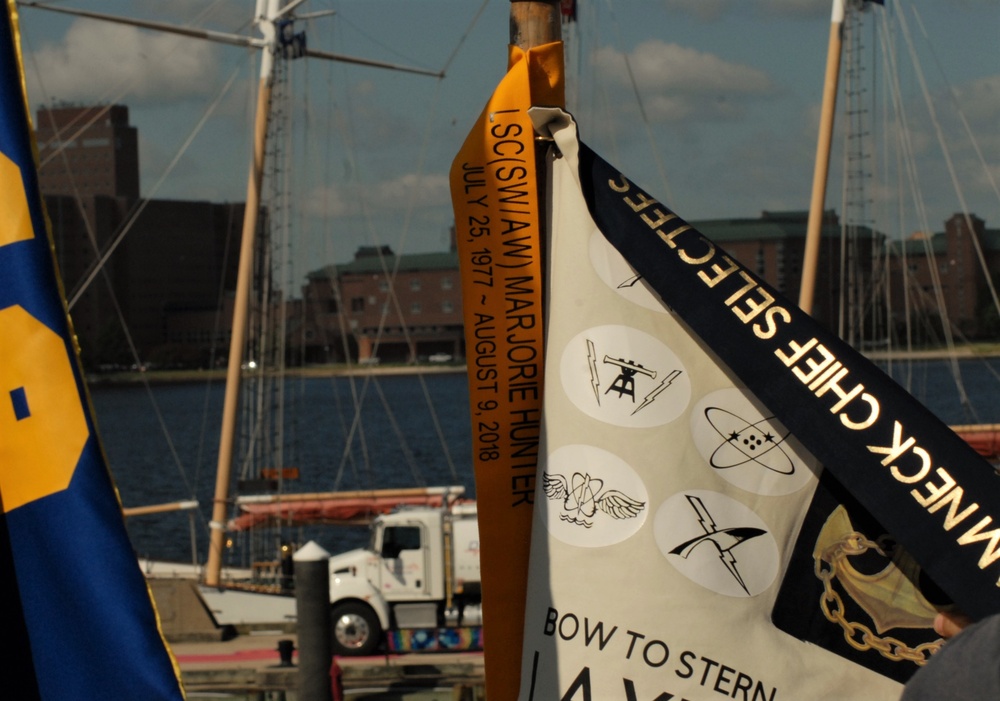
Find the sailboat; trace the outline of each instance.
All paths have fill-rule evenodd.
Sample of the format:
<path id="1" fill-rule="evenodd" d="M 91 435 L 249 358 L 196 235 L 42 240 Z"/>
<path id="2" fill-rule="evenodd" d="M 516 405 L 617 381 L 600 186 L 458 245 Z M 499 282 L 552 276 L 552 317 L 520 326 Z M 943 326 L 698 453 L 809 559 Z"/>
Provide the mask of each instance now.
<path id="1" fill-rule="evenodd" d="M 257 240 L 265 175 L 275 179 L 265 165 L 271 110 L 281 101 L 275 91 L 283 88 L 275 73 L 287 73 L 290 60 L 310 57 L 439 77 L 442 72 L 324 52 L 305 45 L 305 37 L 291 26 L 300 1 L 283 5 L 271 0 L 258 2 L 254 21 L 262 36 L 255 37 L 168 26 L 163 23 L 125 19 L 92 12 L 71 12 L 91 19 L 116 22 L 258 49 L 261 57 L 254 130 L 255 140 L 249 175 L 227 372 L 218 464 L 207 565 L 193 568 L 203 579 L 200 593 L 219 623 L 282 623 L 294 618 L 294 600 L 281 586 L 288 578 L 276 563 L 289 556 L 294 539 L 305 523 L 366 524 L 376 515 L 407 505 L 439 506 L 452 503 L 465 492 L 462 486 L 379 489 L 377 482 L 370 488 L 292 494 L 296 469 L 288 467 L 281 455 L 283 441 L 270 435 L 285 429 L 277 400 L 287 390 L 283 373 L 262 365 L 269 358 L 281 365 L 288 355 L 283 346 L 286 336 L 267 314 L 278 316 L 285 312 L 287 291 L 271 273 L 279 265 L 257 259 L 260 253 L 281 249 Z M 347 422 L 349 435 L 339 469 L 348 467 L 362 430 L 357 423 L 366 398 L 383 393 L 378 378 L 369 372 L 351 378 L 356 415 Z M 231 469 L 236 461 L 237 425 L 242 421 L 247 431 L 243 440 L 246 455 L 239 458 L 245 488 L 270 486 L 273 493 L 237 499 L 242 516 L 232 519 Z M 252 533 L 245 540 L 265 554 L 252 555 L 247 568 L 228 572 L 232 577 L 247 578 L 249 587 L 224 578 L 223 567 L 236 533 Z M 250 327 L 251 289 L 264 295 L 256 310 L 266 315 L 258 327 Z M 147 562 L 147 572 L 177 575 L 191 568 Z M 244 389 L 244 405 L 256 405 L 257 413 L 249 417 L 240 414 L 240 387 L 247 378 L 255 384 L 249 392 Z M 267 455 L 263 466 L 250 467 L 250 454 L 263 452 L 259 446 L 270 443 L 277 449 Z M 271 222 L 288 216 L 281 201 L 268 209 Z M 132 514 L 151 513 L 162 508 L 134 510 Z M 67 11 L 31 3 L 24 6 Z M 178 505 L 189 509 L 194 505 L 188 500 Z M 231 613 L 234 603 L 241 612 Z"/>

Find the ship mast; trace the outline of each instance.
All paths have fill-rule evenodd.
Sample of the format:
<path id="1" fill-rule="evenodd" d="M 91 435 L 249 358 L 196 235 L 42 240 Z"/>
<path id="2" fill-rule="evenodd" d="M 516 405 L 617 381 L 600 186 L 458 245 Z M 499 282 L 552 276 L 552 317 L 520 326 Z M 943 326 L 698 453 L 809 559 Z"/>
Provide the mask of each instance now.
<path id="1" fill-rule="evenodd" d="M 262 36 L 257 38 L 69 8 L 29 1 L 19 0 L 17 5 L 171 33 L 233 45 L 260 48 L 262 55 L 255 114 L 253 152 L 249 170 L 226 380 L 226 385 L 213 506 L 210 524 L 210 542 L 205 574 L 205 585 L 218 586 L 220 579 L 227 513 L 242 364 L 242 353 L 247 331 L 249 302 L 264 164 L 275 55 L 282 47 L 276 26 L 279 21 L 290 16 L 306 0 L 291 0 L 283 7 L 279 7 L 280 0 L 257 0 L 254 21 Z M 443 78 L 442 72 L 304 48 L 300 55 Z M 314 17 L 330 13 L 320 12 L 308 16 Z"/>
<path id="2" fill-rule="evenodd" d="M 819 135 L 815 160 L 813 182 L 807 226 L 802 276 L 800 287 L 799 305 L 802 310 L 811 314 L 813 310 L 817 268 L 829 167 L 842 47 L 842 34 L 845 10 L 845 0 L 833 0 L 826 70 L 820 120 Z"/>
<path id="3" fill-rule="evenodd" d="M 223 547 L 225 543 L 225 530 L 239 393 L 243 348 L 248 320 L 248 311 L 264 163 L 275 50 L 275 21 L 278 17 L 278 0 L 258 0 L 255 22 L 264 38 L 255 115 L 252 159 L 249 167 L 230 343 L 214 496 L 210 529 L 209 551 L 205 574 L 205 585 L 218 586 L 220 579 Z"/>

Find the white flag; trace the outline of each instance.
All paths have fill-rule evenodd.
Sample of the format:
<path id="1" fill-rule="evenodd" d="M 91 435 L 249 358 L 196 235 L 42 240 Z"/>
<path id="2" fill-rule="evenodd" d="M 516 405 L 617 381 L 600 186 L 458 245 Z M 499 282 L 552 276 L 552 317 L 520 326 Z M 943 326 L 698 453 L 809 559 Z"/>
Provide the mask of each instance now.
<path id="1" fill-rule="evenodd" d="M 543 433 L 535 500 L 520 700 L 525 701 L 643 701 L 739 699 L 743 701 L 866 700 L 897 699 L 901 690 L 899 683 L 777 629 L 770 619 L 791 553 L 818 481 L 819 465 L 797 440 L 665 306 L 603 236 L 589 215 L 578 175 L 576 126 L 566 116 L 546 116 L 560 155 L 552 160 L 548 308 Z"/>

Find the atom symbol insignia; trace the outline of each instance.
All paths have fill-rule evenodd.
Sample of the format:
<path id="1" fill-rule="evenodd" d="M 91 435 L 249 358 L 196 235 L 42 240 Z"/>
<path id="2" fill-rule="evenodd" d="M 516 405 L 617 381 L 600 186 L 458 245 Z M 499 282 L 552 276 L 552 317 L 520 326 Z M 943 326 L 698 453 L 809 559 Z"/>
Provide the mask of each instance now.
<path id="1" fill-rule="evenodd" d="M 782 428 L 782 432 L 777 431 L 771 422 L 774 417 L 767 417 L 752 423 L 734 413 L 719 407 L 709 406 L 703 412 L 709 424 L 723 440 L 709 458 L 710 465 L 716 469 L 728 469 L 754 463 L 770 471 L 785 475 L 792 475 L 795 471 L 794 462 L 781 446 L 790 433 Z"/>
<path id="2" fill-rule="evenodd" d="M 669 553 L 686 559 L 695 548 L 707 542 L 711 543 L 718 551 L 719 559 L 739 585 L 749 597 L 750 592 L 737 566 L 738 562 L 732 550 L 743 542 L 765 534 L 765 530 L 751 526 L 719 528 L 699 496 L 685 495 L 688 502 L 697 515 L 700 524 L 705 533 L 682 543 L 673 548 Z"/>
<path id="3" fill-rule="evenodd" d="M 569 483 L 563 475 L 546 473 L 543 476 L 543 487 L 547 497 L 551 500 L 562 500 L 564 513 L 560 514 L 560 519 L 569 523 L 589 528 L 593 525 L 591 520 L 599 510 L 616 519 L 634 518 L 644 509 L 645 503 L 631 498 L 620 491 L 611 489 L 601 492 L 604 482 L 589 475 L 574 472 Z"/>

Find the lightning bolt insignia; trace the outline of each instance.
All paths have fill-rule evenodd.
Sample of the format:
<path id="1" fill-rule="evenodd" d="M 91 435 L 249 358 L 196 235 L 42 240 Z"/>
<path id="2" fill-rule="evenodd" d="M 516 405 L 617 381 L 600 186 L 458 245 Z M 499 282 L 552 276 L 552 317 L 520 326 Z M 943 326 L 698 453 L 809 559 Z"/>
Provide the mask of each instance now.
<path id="1" fill-rule="evenodd" d="M 600 381 L 597 369 L 597 358 L 594 343 L 589 339 L 586 340 L 588 355 L 588 360 L 591 377 L 591 383 L 597 403 L 600 407 Z"/>
<path id="2" fill-rule="evenodd" d="M 701 499 L 697 496 L 685 495 L 692 508 L 698 516 L 698 520 L 705 534 L 688 540 L 675 547 L 669 554 L 678 555 L 686 559 L 694 549 L 706 542 L 712 543 L 718 551 L 720 560 L 748 596 L 750 592 L 737 566 L 738 562 L 732 550 L 741 543 L 766 533 L 763 529 L 752 527 L 735 527 L 719 529 Z"/>
<path id="3" fill-rule="evenodd" d="M 643 402 L 631 413 L 634 415 L 654 401 L 657 395 L 669 387 L 681 374 L 681 370 L 673 370 L 653 389 L 644 397 Z"/>

